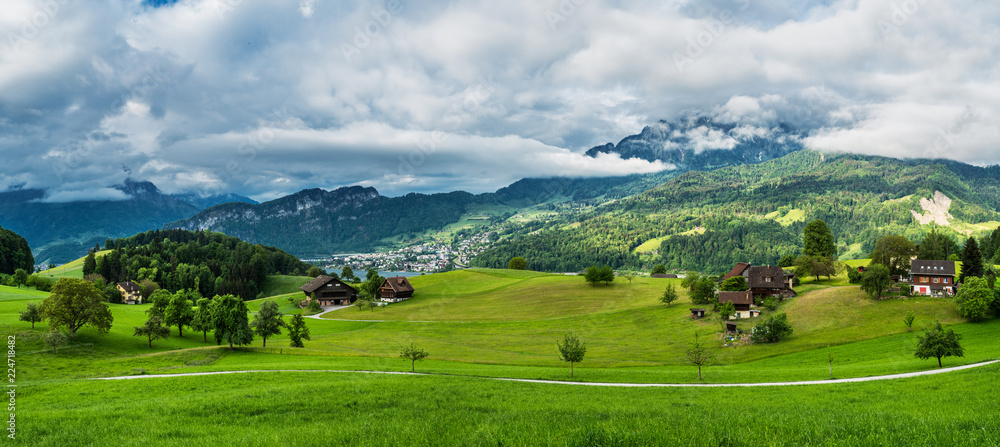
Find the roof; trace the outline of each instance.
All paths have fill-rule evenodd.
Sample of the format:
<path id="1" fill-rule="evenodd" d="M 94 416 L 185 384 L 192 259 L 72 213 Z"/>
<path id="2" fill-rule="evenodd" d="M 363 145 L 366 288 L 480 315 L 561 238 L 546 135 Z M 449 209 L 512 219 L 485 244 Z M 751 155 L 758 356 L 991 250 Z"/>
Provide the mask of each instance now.
<path id="1" fill-rule="evenodd" d="M 955 261 L 915 260 L 911 262 L 911 267 L 910 271 L 911 275 L 915 274 L 928 275 L 955 276 L 956 272 Z"/>
<path id="2" fill-rule="evenodd" d="M 745 270 L 751 266 L 749 263 L 738 263 L 730 272 L 723 277 L 723 281 L 732 277 L 741 276 Z"/>
<path id="3" fill-rule="evenodd" d="M 659 273 L 655 274 L 652 274 L 651 277 L 654 278 L 670 278 L 674 279 L 678 278 L 678 275 L 674 274 L 670 274 Z"/>
<path id="4" fill-rule="evenodd" d="M 706 312 L 706 309 L 704 308 L 691 308 L 690 311 L 693 312 L 702 312 L 702 313 Z"/>
<path id="5" fill-rule="evenodd" d="M 141 286 L 136 283 L 132 281 L 127 281 L 116 284 L 120 287 L 127 292 L 137 292 L 141 290 Z"/>
<path id="6" fill-rule="evenodd" d="M 394 277 L 387 278 L 384 282 L 381 287 L 386 287 L 387 285 L 392 288 L 394 292 L 398 293 L 403 292 L 413 292 L 414 290 L 413 286 L 409 282 L 405 277 L 400 276 Z"/>
<path id="7" fill-rule="evenodd" d="M 345 283 L 336 277 L 322 275 L 300 287 L 300 291 L 301 290 L 307 293 L 312 293 L 324 286 L 332 281 L 338 281 L 344 287 L 353 290 L 357 290 Z"/>
<path id="8" fill-rule="evenodd" d="M 784 270 L 780 267 L 774 266 L 755 266 L 749 268 L 748 279 L 748 284 L 750 288 L 761 288 L 786 289 L 787 285 L 784 281 L 786 277 Z M 764 281 L 769 275 L 772 279 L 770 282 Z"/>
<path id="9" fill-rule="evenodd" d="M 719 303 L 732 302 L 734 305 L 738 304 L 743 305 L 749 305 L 753 304 L 753 299 L 751 293 L 748 291 L 739 292 L 727 291 L 721 291 L 719 294 Z"/>

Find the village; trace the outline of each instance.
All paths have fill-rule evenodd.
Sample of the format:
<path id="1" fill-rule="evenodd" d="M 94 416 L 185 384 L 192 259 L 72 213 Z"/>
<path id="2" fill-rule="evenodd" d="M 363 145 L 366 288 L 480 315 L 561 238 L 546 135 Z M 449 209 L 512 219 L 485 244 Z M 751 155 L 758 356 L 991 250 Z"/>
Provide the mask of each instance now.
<path id="1" fill-rule="evenodd" d="M 424 273 L 432 273 L 448 271 L 454 268 L 461 268 L 467 265 L 476 255 L 489 248 L 497 241 L 492 230 L 459 237 L 451 244 L 440 242 L 427 242 L 382 252 L 334 255 L 327 257 L 304 259 L 304 261 L 319 265 L 326 270 L 341 270 L 345 265 L 360 271 L 375 269 L 381 271 Z"/>

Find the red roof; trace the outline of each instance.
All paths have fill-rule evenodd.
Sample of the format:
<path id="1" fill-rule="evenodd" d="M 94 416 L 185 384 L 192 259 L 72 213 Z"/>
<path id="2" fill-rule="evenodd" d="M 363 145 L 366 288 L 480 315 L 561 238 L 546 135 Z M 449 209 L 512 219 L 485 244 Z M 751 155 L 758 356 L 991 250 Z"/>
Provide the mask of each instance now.
<path id="1" fill-rule="evenodd" d="M 723 277 L 723 281 L 732 277 L 741 276 L 746 269 L 750 267 L 750 263 L 738 263 L 728 274 Z"/>
<path id="2" fill-rule="evenodd" d="M 719 292 L 719 303 L 731 302 L 735 305 L 749 305 L 753 304 L 753 298 L 750 291 L 737 292 L 727 291 Z"/>

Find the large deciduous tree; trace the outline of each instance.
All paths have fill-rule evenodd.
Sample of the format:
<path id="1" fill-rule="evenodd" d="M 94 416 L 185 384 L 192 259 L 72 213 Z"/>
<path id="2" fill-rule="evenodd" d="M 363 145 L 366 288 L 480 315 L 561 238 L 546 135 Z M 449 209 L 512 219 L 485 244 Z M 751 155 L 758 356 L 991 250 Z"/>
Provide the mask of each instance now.
<path id="1" fill-rule="evenodd" d="M 709 304 L 715 301 L 717 298 L 715 283 L 710 277 L 703 276 L 693 283 L 692 290 L 689 294 L 694 304 Z"/>
<path id="2" fill-rule="evenodd" d="M 974 277 L 983 277 L 985 272 L 982 255 L 975 237 L 970 237 L 967 241 L 961 255 L 962 265 L 962 269 L 960 277 L 960 282 L 965 283 L 967 278 Z"/>
<path id="3" fill-rule="evenodd" d="M 965 317 L 973 321 L 977 321 L 985 317 L 995 299 L 994 292 L 988 285 L 985 279 L 977 277 L 968 277 L 959 290 L 956 299 L 960 313 Z"/>
<path id="4" fill-rule="evenodd" d="M 179 337 L 183 337 L 183 327 L 190 325 L 194 318 L 194 313 L 191 304 L 185 291 L 179 291 L 171 297 L 169 302 L 166 306 L 163 313 L 163 322 L 167 327 L 177 325 Z"/>
<path id="5" fill-rule="evenodd" d="M 197 303 L 198 307 L 195 311 L 191 321 L 190 326 L 193 330 L 203 332 L 203 341 L 207 343 L 207 332 L 215 329 L 212 317 L 212 309 L 211 305 L 212 301 L 208 298 L 200 298 Z"/>
<path id="6" fill-rule="evenodd" d="M 112 326 L 113 318 L 109 307 L 103 300 L 103 294 L 93 284 L 82 279 L 68 278 L 62 278 L 53 287 L 51 295 L 42 302 L 39 311 L 43 317 L 49 321 L 49 326 L 54 330 L 65 326 L 69 332 L 70 339 L 74 339 L 77 330 L 86 325 L 93 327 L 101 334 L 106 334 Z"/>
<path id="7" fill-rule="evenodd" d="M 964 357 L 964 348 L 960 346 L 961 335 L 954 333 L 952 329 L 943 330 L 941 323 L 938 320 L 934 325 L 926 329 L 924 336 L 918 336 L 918 343 L 915 355 L 919 359 L 937 358 L 940 367 L 943 366 L 941 359 L 948 356 Z"/>
<path id="8" fill-rule="evenodd" d="M 263 347 L 266 347 L 266 342 L 267 338 L 281 333 L 281 328 L 286 326 L 282 318 L 283 314 L 278 309 L 278 305 L 273 301 L 265 301 L 255 316 L 254 321 L 250 324 L 255 334 L 259 336 L 263 339 Z"/>
<path id="9" fill-rule="evenodd" d="M 571 366 L 571 379 L 574 375 L 574 370 L 573 365 L 576 363 L 582 362 L 586 352 L 586 346 L 582 341 L 573 334 L 566 334 L 563 341 L 559 342 L 557 340 L 557 346 L 560 353 L 560 357 L 562 361 L 569 362 Z"/>
<path id="10" fill-rule="evenodd" d="M 808 256 L 831 257 L 836 258 L 837 252 L 835 241 L 830 230 L 824 221 L 818 219 L 807 224 L 803 232 L 804 242 L 803 254 Z"/>
<path id="11" fill-rule="evenodd" d="M 169 327 L 163 324 L 163 320 L 160 315 L 154 314 L 149 317 L 143 326 L 135 327 L 134 336 L 143 336 L 147 337 L 149 347 L 152 348 L 152 341 L 157 339 L 169 337 L 170 331 Z"/>
<path id="12" fill-rule="evenodd" d="M 608 285 L 613 282 L 615 277 L 613 269 L 609 266 L 600 266 L 602 267 L 592 266 L 587 268 L 584 275 L 586 282 L 596 286 L 598 283 L 602 282 Z"/>
<path id="13" fill-rule="evenodd" d="M 508 269 L 515 270 L 525 270 L 527 267 L 527 261 L 522 257 L 513 257 L 508 264 Z"/>
<path id="14" fill-rule="evenodd" d="M 304 317 L 300 314 L 296 314 L 291 317 L 291 319 L 288 330 L 290 342 L 290 346 L 295 347 L 304 347 L 302 340 L 310 340 L 310 333 L 308 328 L 306 325 Z"/>
<path id="15" fill-rule="evenodd" d="M 232 295 L 225 295 L 215 298 L 216 303 L 212 314 L 213 319 L 214 333 L 217 343 L 224 341 L 228 342 L 231 350 L 236 345 L 249 345 L 253 339 L 253 332 L 249 324 L 248 309 L 243 301 Z"/>
<path id="16" fill-rule="evenodd" d="M 873 298 L 877 299 L 881 297 L 889 287 L 891 283 L 889 269 L 883 265 L 878 264 L 874 264 L 869 266 L 868 270 L 861 275 L 861 289 Z"/>
<path id="17" fill-rule="evenodd" d="M 918 253 L 915 244 L 905 237 L 898 235 L 889 235 L 881 238 L 877 241 L 873 250 L 870 255 L 872 264 L 879 264 L 888 267 L 891 275 L 904 275 L 908 273 L 912 257 Z"/>

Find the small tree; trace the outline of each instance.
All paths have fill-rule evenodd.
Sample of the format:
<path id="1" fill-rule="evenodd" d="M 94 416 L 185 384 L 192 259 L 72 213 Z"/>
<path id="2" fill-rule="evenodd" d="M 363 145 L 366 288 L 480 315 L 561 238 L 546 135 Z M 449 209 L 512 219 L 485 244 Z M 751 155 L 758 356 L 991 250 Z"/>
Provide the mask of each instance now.
<path id="1" fill-rule="evenodd" d="M 310 315 L 318 314 L 324 310 L 322 308 L 317 299 L 310 299 L 305 309 L 306 313 Z"/>
<path id="2" fill-rule="evenodd" d="M 62 331 L 58 330 L 50 330 L 43 338 L 44 342 L 48 345 L 53 348 L 53 354 L 56 354 L 56 348 L 65 345 L 69 343 L 69 339 Z"/>
<path id="3" fill-rule="evenodd" d="M 562 361 L 569 362 L 571 366 L 571 379 L 574 375 L 574 364 L 582 361 L 586 352 L 585 344 L 574 335 L 572 334 L 566 334 L 562 342 L 557 341 L 557 345 Z"/>
<path id="4" fill-rule="evenodd" d="M 666 272 L 666 268 L 664 264 L 656 264 L 653 268 L 651 272 L 651 274 L 665 274 Z"/>
<path id="5" fill-rule="evenodd" d="M 513 257 L 508 264 L 508 269 L 515 270 L 525 270 L 527 267 L 527 263 L 525 259 L 521 257 Z"/>
<path id="6" fill-rule="evenodd" d="M 19 320 L 29 322 L 32 324 L 32 330 L 36 322 L 42 321 L 42 317 L 37 305 L 33 303 L 28 303 L 25 310 L 20 312 Z"/>
<path id="7" fill-rule="evenodd" d="M 881 297 L 889 287 L 891 283 L 889 269 L 881 264 L 874 264 L 869 267 L 867 271 L 863 273 L 861 281 L 861 289 L 873 298 L 877 299 Z"/>
<path id="8" fill-rule="evenodd" d="M 663 295 L 660 299 L 660 301 L 670 307 L 670 304 L 678 299 L 678 295 L 673 285 L 674 284 L 669 284 L 666 289 Z"/>
<path id="9" fill-rule="evenodd" d="M 255 316 L 254 321 L 249 324 L 256 335 L 260 336 L 263 340 L 263 347 L 266 347 L 266 341 L 268 337 L 281 334 L 281 328 L 286 326 L 282 318 L 283 314 L 278 309 L 278 305 L 273 301 L 265 301 Z"/>
<path id="10" fill-rule="evenodd" d="M 719 303 L 717 312 L 720 319 L 722 325 L 724 326 L 725 324 L 736 311 L 734 303 L 728 301 L 723 303 Z"/>
<path id="11" fill-rule="evenodd" d="M 304 347 L 302 340 L 311 340 L 309 330 L 306 326 L 304 317 L 300 314 L 292 315 L 288 329 L 290 342 L 290 346 L 295 347 Z"/>
<path id="12" fill-rule="evenodd" d="M 831 380 L 834 379 L 832 372 L 832 363 L 834 359 L 834 356 L 832 352 L 828 352 L 828 359 L 829 373 L 829 377 Z"/>
<path id="13" fill-rule="evenodd" d="M 213 311 L 213 319 L 214 333 L 217 343 L 227 341 L 231 350 L 234 349 L 234 345 L 249 345 L 253 339 L 253 332 L 249 325 L 248 310 L 244 302 L 232 294 L 215 298 L 215 307 Z"/>
<path id="14" fill-rule="evenodd" d="M 792 334 L 793 330 L 787 320 L 787 316 L 784 312 L 770 317 L 764 321 L 757 324 L 751 330 L 751 340 L 755 342 L 764 343 L 771 343 L 781 341 L 779 340 Z"/>
<path id="15" fill-rule="evenodd" d="M 722 291 L 745 291 L 749 289 L 747 282 L 745 277 L 741 276 L 734 276 L 723 281 L 719 289 Z"/>
<path id="16" fill-rule="evenodd" d="M 926 329 L 924 336 L 918 336 L 918 344 L 914 355 L 920 359 L 937 358 L 940 367 L 943 366 L 941 359 L 948 356 L 964 357 L 964 350 L 960 345 L 961 335 L 955 333 L 949 328 L 946 332 L 943 329 L 939 320 L 934 325 Z"/>
<path id="17" fill-rule="evenodd" d="M 188 299 L 187 294 L 183 291 L 179 291 L 171 297 L 169 302 L 164 309 L 163 316 L 163 322 L 167 327 L 177 325 L 179 337 L 183 337 L 183 327 L 190 325 L 194 318 L 194 312 Z"/>
<path id="18" fill-rule="evenodd" d="M 585 280 L 592 285 L 596 286 L 598 283 L 603 282 L 607 285 L 614 281 L 615 278 L 613 269 L 609 266 L 603 266 L 599 267 L 595 266 L 591 266 L 586 269 L 585 274 Z"/>
<path id="19" fill-rule="evenodd" d="M 423 359 L 429 356 L 429 353 L 421 348 L 416 347 L 412 342 L 411 345 L 402 349 L 400 353 L 400 357 L 411 360 L 411 372 L 415 372 L 415 362 Z"/>
<path id="20" fill-rule="evenodd" d="M 27 284 L 28 276 L 28 272 L 24 269 L 16 269 L 14 274 L 12 280 L 13 285 L 19 288 L 22 286 Z"/>
<path id="21" fill-rule="evenodd" d="M 207 343 L 207 332 L 214 329 L 214 325 L 212 321 L 212 317 L 211 300 L 207 298 L 198 299 L 198 307 L 194 314 L 190 324 L 190 326 L 193 330 L 203 332 L 203 341 Z"/>
<path id="22" fill-rule="evenodd" d="M 767 296 L 763 301 L 762 305 L 770 311 L 773 311 L 777 309 L 779 303 L 776 297 L 772 296 Z"/>
<path id="23" fill-rule="evenodd" d="M 157 339 L 170 337 L 169 336 L 170 331 L 168 326 L 164 326 L 162 318 L 158 315 L 154 314 L 148 318 L 144 325 L 139 327 L 134 327 L 135 329 L 134 336 L 145 336 L 148 340 L 148 347 L 152 347 L 152 341 Z"/>
<path id="24" fill-rule="evenodd" d="M 92 326 L 101 334 L 106 334 L 111 328 L 113 321 L 113 317 L 107 304 L 103 302 L 103 295 L 94 285 L 82 279 L 62 278 L 53 287 L 52 294 L 42 302 L 39 311 L 43 318 L 48 320 L 50 328 L 57 329 L 65 326 L 69 331 L 69 339 L 73 339 L 77 330 L 86 325 Z"/>
<path id="25" fill-rule="evenodd" d="M 785 268 L 792 267 L 795 265 L 796 256 L 792 254 L 786 254 L 779 259 L 778 266 Z"/>
<path id="26" fill-rule="evenodd" d="M 375 302 L 374 297 L 370 295 L 365 292 L 361 292 L 358 298 L 354 304 L 359 310 L 366 310 L 373 311 L 377 306 Z"/>
<path id="27" fill-rule="evenodd" d="M 908 311 L 904 317 L 903 322 L 904 320 L 904 323 L 908 329 L 908 331 L 912 331 L 912 325 L 915 319 L 915 315 L 913 311 Z"/>
<path id="28" fill-rule="evenodd" d="M 700 342 L 698 335 L 696 332 L 694 342 L 686 352 L 687 360 L 698 368 L 698 377 L 699 381 L 702 381 L 702 367 L 708 365 L 715 358 L 715 354 Z"/>
<path id="29" fill-rule="evenodd" d="M 635 272 L 626 270 L 619 273 L 619 276 L 627 280 L 629 283 L 631 285 L 634 278 L 637 276 Z"/>

